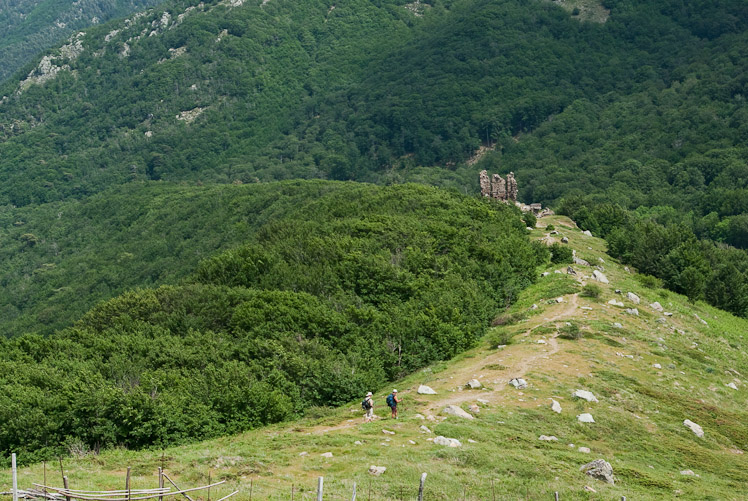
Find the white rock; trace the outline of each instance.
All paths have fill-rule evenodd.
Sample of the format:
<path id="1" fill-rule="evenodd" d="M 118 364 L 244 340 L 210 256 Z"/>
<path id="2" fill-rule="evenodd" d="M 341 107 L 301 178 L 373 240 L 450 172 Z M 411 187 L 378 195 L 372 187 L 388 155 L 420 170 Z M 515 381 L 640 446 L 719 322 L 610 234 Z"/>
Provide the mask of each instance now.
<path id="1" fill-rule="evenodd" d="M 584 230 L 582 233 L 587 236 L 592 236 L 591 232 L 588 230 Z"/>
<path id="2" fill-rule="evenodd" d="M 636 294 L 632 292 L 628 292 L 627 294 L 627 298 L 635 304 L 638 305 L 640 304 L 640 298 Z"/>
<path id="3" fill-rule="evenodd" d="M 611 484 L 614 484 L 614 479 L 612 466 L 607 462 L 601 459 L 599 459 L 582 466 L 579 470 L 584 472 L 588 475 Z"/>
<path id="4" fill-rule="evenodd" d="M 673 313 L 669 312 L 664 312 L 663 314 L 668 317 L 674 316 L 673 315 Z"/>
<path id="5" fill-rule="evenodd" d="M 605 275 L 601 272 L 597 270 L 593 270 L 593 278 L 598 281 L 605 284 L 609 284 L 609 281 Z"/>
<path id="6" fill-rule="evenodd" d="M 415 445 L 416 443 L 415 441 L 411 440 L 407 441 L 412 445 Z"/>
<path id="7" fill-rule="evenodd" d="M 462 445 L 460 441 L 456 439 L 452 438 L 447 438 L 442 436 L 438 436 L 433 439 L 433 443 L 444 446 L 453 447 L 461 447 Z"/>
<path id="8" fill-rule="evenodd" d="M 552 436 L 540 435 L 538 439 L 538 440 L 543 441 L 558 441 L 558 438 L 554 436 Z"/>
<path id="9" fill-rule="evenodd" d="M 551 399 L 552 401 L 551 410 L 557 413 L 561 413 L 562 412 L 562 408 L 560 404 L 555 399 Z"/>
<path id="10" fill-rule="evenodd" d="M 538 309 L 538 305 L 537 304 L 533 304 L 530 309 L 532 310 L 536 310 Z"/>
<path id="11" fill-rule="evenodd" d="M 657 369 L 662 369 L 662 368 L 661 364 L 657 363 L 653 364 L 653 367 Z"/>
<path id="12" fill-rule="evenodd" d="M 332 452 L 327 452 L 322 454 L 321 453 L 321 457 L 330 458 L 334 457 Z"/>
<path id="13" fill-rule="evenodd" d="M 386 470 L 386 467 L 371 465 L 368 471 L 371 474 L 375 476 L 379 476 L 383 474 Z"/>
<path id="14" fill-rule="evenodd" d="M 420 394 L 434 395 L 438 393 L 434 390 L 430 387 L 425 385 L 420 385 L 417 390 L 417 393 Z"/>
<path id="15" fill-rule="evenodd" d="M 547 344 L 547 342 L 545 340 L 541 339 L 536 341 L 537 344 Z"/>
<path id="16" fill-rule="evenodd" d="M 584 306 L 582 306 L 581 309 L 583 310 L 592 311 L 593 309 L 592 307 Z"/>
<path id="17" fill-rule="evenodd" d="M 490 402 L 488 400 L 482 399 L 478 398 L 480 399 L 477 399 L 478 402 L 484 405 L 488 405 Z"/>
<path id="18" fill-rule="evenodd" d="M 623 307 L 624 306 L 623 302 L 615 300 L 616 299 L 612 299 L 608 301 L 608 304 L 619 307 Z"/>
<path id="19" fill-rule="evenodd" d="M 444 408 L 443 412 L 449 415 L 466 419 L 470 419 L 471 421 L 474 417 L 461 408 L 454 405 L 450 405 Z"/>
<path id="20" fill-rule="evenodd" d="M 631 315 L 638 316 L 639 314 L 638 309 L 636 308 L 627 308 L 625 311 L 626 313 Z"/>
<path id="21" fill-rule="evenodd" d="M 588 423 L 595 423 L 595 422 L 591 414 L 587 413 L 583 413 L 579 415 L 578 414 L 577 418 L 579 422 Z"/>
<path id="22" fill-rule="evenodd" d="M 424 425 L 421 425 L 420 428 L 421 431 L 425 433 L 431 434 L 432 432 L 429 428 Z"/>
<path id="23" fill-rule="evenodd" d="M 584 447 L 580 446 L 578 449 L 578 452 L 585 453 L 589 454 L 591 451 L 588 447 Z"/>
<path id="24" fill-rule="evenodd" d="M 477 443 L 477 441 L 472 439 L 468 439 L 468 441 L 467 439 L 468 443 Z"/>
<path id="25" fill-rule="evenodd" d="M 471 413 L 475 414 L 480 412 L 480 409 L 478 405 L 477 404 L 473 404 L 469 406 Z"/>
<path id="26" fill-rule="evenodd" d="M 680 474 L 686 476 L 691 476 L 700 477 L 691 470 L 687 470 L 689 469 L 680 471 Z"/>
<path id="27" fill-rule="evenodd" d="M 482 384 L 476 379 L 472 379 L 466 384 L 472 389 L 476 389 L 481 388 Z"/>
<path id="28" fill-rule="evenodd" d="M 528 384 L 527 383 L 523 378 L 514 378 L 509 381 L 509 384 L 513 386 L 518 389 L 522 389 L 526 388 Z"/>
<path id="29" fill-rule="evenodd" d="M 687 419 L 685 420 L 684 420 L 683 424 L 687 427 L 695 434 L 700 438 L 704 436 L 704 432 L 701 426 Z"/>
<path id="30" fill-rule="evenodd" d="M 598 492 L 595 489 L 590 486 L 585 485 L 583 488 L 586 492 L 594 493 Z"/>
<path id="31" fill-rule="evenodd" d="M 354 442 L 354 445 L 362 445 L 362 442 L 357 440 L 357 441 Z"/>
<path id="32" fill-rule="evenodd" d="M 421 414 L 416 414 L 415 413 L 414 418 L 422 420 L 425 420 L 425 417 Z"/>
<path id="33" fill-rule="evenodd" d="M 550 272 L 543 272 L 541 275 L 541 277 L 545 277 L 551 274 L 550 273 Z"/>
<path id="34" fill-rule="evenodd" d="M 738 388 L 734 382 L 730 382 L 725 385 L 735 390 L 738 390 Z"/>
<path id="35" fill-rule="evenodd" d="M 382 429 L 382 432 L 385 434 L 391 435 L 395 435 L 395 432 L 390 430 Z"/>
<path id="36" fill-rule="evenodd" d="M 299 453 L 299 456 L 307 456 L 308 454 L 308 452 L 303 452 Z"/>
<path id="37" fill-rule="evenodd" d="M 622 329 L 623 327 L 621 323 L 616 322 L 616 323 L 613 324 L 613 327 L 618 329 Z"/>
<path id="38" fill-rule="evenodd" d="M 580 398 L 585 400 L 589 402 L 598 402 L 598 400 L 594 395 L 594 394 L 586 390 L 577 390 L 571 395 L 574 397 Z"/>
<path id="39" fill-rule="evenodd" d="M 655 303 L 650 304 L 650 307 L 655 310 L 661 312 L 663 311 L 663 309 L 662 305 L 658 302 L 653 302 Z"/>
<path id="40" fill-rule="evenodd" d="M 563 297 L 559 297 L 555 299 L 556 303 L 563 303 L 564 301 Z"/>

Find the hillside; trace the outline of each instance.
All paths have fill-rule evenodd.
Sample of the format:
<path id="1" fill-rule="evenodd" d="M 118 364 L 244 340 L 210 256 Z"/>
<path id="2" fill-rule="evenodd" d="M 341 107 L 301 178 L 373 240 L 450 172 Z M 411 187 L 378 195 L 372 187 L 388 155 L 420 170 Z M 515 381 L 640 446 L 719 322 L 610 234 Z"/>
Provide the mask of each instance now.
<path id="1" fill-rule="evenodd" d="M 17 0 L 12 2 L 4 1 L 0 3 L 0 69 L 0 84 L 43 51 L 57 44 L 77 30 L 156 5 L 157 0 L 79 0 L 74 2 L 63 0 L 44 1 L 38 0 Z"/>
<path id="2" fill-rule="evenodd" d="M 52 457 L 74 444 L 93 450 L 122 446 L 140 448 L 169 445 L 229 434 L 301 415 L 311 406 L 340 405 L 367 387 L 376 386 L 472 347 L 498 313 L 516 300 L 518 293 L 535 279 L 535 267 L 548 259 L 548 250 L 529 241 L 518 208 L 417 185 L 391 187 L 318 181 L 277 183 L 258 187 L 231 187 L 238 195 L 207 199 L 217 204 L 226 203 L 247 219 L 225 224 L 251 233 L 240 246 L 204 258 L 187 277 L 159 287 L 133 290 L 101 303 L 80 318 L 74 326 L 48 336 L 25 334 L 0 341 L 0 450 L 22 452 L 27 459 Z M 166 217 L 161 223 L 175 222 L 175 228 L 163 231 L 167 247 L 208 251 L 213 240 L 198 245 L 175 237 L 192 227 Z M 174 193 L 187 216 L 204 206 L 208 189 L 187 201 L 184 193 Z M 130 230 L 162 231 L 133 214 Z M 137 260 L 169 260 L 157 245 L 152 253 L 139 253 Z M 126 276 L 136 257 L 129 257 L 116 274 Z M 66 272 L 80 271 L 81 260 L 73 256 Z M 171 267 L 162 280 L 185 271 Z M 154 202 L 149 218 L 160 215 Z M 209 212 L 207 216 L 220 215 L 224 209 Z M 194 238 L 216 234 L 196 232 Z"/>
<path id="3" fill-rule="evenodd" d="M 614 200 L 627 207 L 664 205 L 699 218 L 713 213 L 719 221 L 746 213 L 745 141 L 746 105 L 746 8 L 744 2 L 606 1 L 597 6 L 610 14 L 601 17 L 589 2 L 568 2 L 570 11 L 546 1 L 439 0 L 412 4 L 399 0 L 336 2 L 169 2 L 147 13 L 90 29 L 40 62 L 32 77 L 7 82 L 0 91 L 0 171 L 6 181 L 0 189 L 0 202 L 21 206 L 90 195 L 112 186 L 144 179 L 198 182 L 248 182 L 295 178 L 349 179 L 391 183 L 413 180 L 476 192 L 475 167 L 518 173 L 523 201 L 551 203 L 573 193 Z M 463 165 L 481 145 L 491 150 L 478 166 Z"/>
<path id="4" fill-rule="evenodd" d="M 156 468 L 162 464 L 179 485 L 197 485 L 210 479 L 227 479 L 227 484 L 211 491 L 217 498 L 239 489 L 238 499 L 258 499 L 288 499 L 293 488 L 298 499 L 313 499 L 317 475 L 325 476 L 325 499 L 349 499 L 354 480 L 360 495 L 377 499 L 414 499 L 421 472 L 428 472 L 425 499 L 549 499 L 557 490 L 563 499 L 620 499 L 741 499 L 746 481 L 748 436 L 745 396 L 747 390 L 748 356 L 742 346 L 748 323 L 700 303 L 693 306 L 678 294 L 642 286 L 638 274 L 630 272 L 604 253 L 604 241 L 583 235 L 567 218 L 541 219 L 541 225 L 555 224 L 559 236 L 538 228 L 531 236 L 548 241 L 566 236 L 578 256 L 603 268 L 610 285 L 599 283 L 599 297 L 588 287 L 591 268 L 573 264 L 577 276 L 566 275 L 566 265 L 548 265 L 549 274 L 525 291 L 477 347 L 446 362 L 435 363 L 394 384 L 404 397 L 399 421 L 385 418 L 384 397 L 392 386 L 375 387 L 378 421 L 363 425 L 359 402 L 366 388 L 349 405 L 337 410 L 316 409 L 307 418 L 194 445 L 140 452 L 122 449 L 64 459 L 64 467 L 74 489 L 121 488 L 125 466 L 134 466 L 134 487 L 154 486 Z M 583 475 L 578 468 L 598 457 L 611 463 L 617 483 L 610 485 Z M 479 407 L 474 420 L 446 416 L 440 411 L 448 404 Z M 41 464 L 22 469 L 20 486 L 42 481 Z M 462 447 L 453 448 L 436 445 L 430 440 L 437 435 L 460 439 Z M 593 392 L 599 402 L 571 398 L 577 388 Z M 704 427 L 702 439 L 682 424 L 686 418 Z M 524 377 L 529 387 L 517 390 L 507 383 L 514 377 Z M 378 478 L 366 473 L 371 465 L 386 466 L 386 472 Z M 431 385 L 437 395 L 416 395 L 419 384 Z M 481 389 L 465 389 L 466 382 L 474 377 L 483 383 Z M 577 414 L 591 413 L 596 423 L 578 423 Z M 0 489 L 7 489 L 9 478 L 6 471 L 0 472 Z M 560 415 L 551 410 L 552 398 L 561 404 Z M 558 437 L 558 441 L 539 441 L 541 435 Z M 638 295 L 639 305 L 626 296 L 629 291 Z M 627 314 L 624 308 L 637 308 L 638 315 Z M 623 308 L 608 303 L 620 300 Z M 661 303 L 663 312 L 650 305 Z M 331 459 L 319 456 L 332 451 Z M 424 433 L 423 424 L 434 433 Z"/>

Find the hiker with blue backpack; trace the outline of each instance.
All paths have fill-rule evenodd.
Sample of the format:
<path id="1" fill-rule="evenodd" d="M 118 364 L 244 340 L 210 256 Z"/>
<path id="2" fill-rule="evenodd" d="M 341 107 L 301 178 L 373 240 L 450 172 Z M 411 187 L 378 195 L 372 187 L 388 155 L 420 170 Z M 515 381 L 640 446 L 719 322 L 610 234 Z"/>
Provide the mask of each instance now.
<path id="1" fill-rule="evenodd" d="M 403 400 L 397 397 L 397 390 L 393 388 L 393 392 L 387 396 L 386 401 L 387 405 L 391 408 L 392 414 L 392 419 L 398 419 L 397 404 Z"/>

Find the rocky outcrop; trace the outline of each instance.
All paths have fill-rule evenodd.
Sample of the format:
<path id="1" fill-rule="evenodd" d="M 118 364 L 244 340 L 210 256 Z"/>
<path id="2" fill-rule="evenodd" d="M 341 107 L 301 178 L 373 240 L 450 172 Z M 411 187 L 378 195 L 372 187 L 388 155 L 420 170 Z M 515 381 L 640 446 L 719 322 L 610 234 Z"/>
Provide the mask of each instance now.
<path id="1" fill-rule="evenodd" d="M 614 484 L 614 479 L 612 466 L 607 462 L 601 459 L 598 459 L 582 466 L 579 470 L 592 477 L 606 482 L 610 484 Z"/>
<path id="2" fill-rule="evenodd" d="M 518 189 L 517 183 L 513 172 L 511 172 L 507 175 L 506 184 L 506 199 L 515 202 L 517 201 Z"/>
<path id="3" fill-rule="evenodd" d="M 491 197 L 492 194 L 491 189 L 491 182 L 488 175 L 486 170 L 482 170 L 479 175 L 479 180 L 482 197 Z"/>

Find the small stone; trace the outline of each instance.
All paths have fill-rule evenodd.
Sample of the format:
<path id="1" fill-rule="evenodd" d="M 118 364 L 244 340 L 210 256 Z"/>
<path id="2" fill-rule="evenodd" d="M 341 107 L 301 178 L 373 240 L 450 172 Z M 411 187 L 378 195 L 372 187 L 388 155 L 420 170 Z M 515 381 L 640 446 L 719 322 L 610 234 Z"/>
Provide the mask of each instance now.
<path id="1" fill-rule="evenodd" d="M 443 412 L 449 415 L 466 419 L 470 419 L 471 421 L 474 417 L 461 408 L 454 405 L 450 405 L 444 408 Z"/>
<path id="2" fill-rule="evenodd" d="M 598 256 L 598 260 L 601 264 L 605 264 L 605 262 L 603 258 L 599 257 Z"/>
<path id="3" fill-rule="evenodd" d="M 588 230 L 584 230 L 582 233 L 587 236 L 592 236 L 591 232 Z"/>
<path id="4" fill-rule="evenodd" d="M 582 453 L 586 453 L 587 454 L 591 453 L 591 450 L 587 447 L 580 446 L 578 449 L 578 452 Z"/>
<path id="5" fill-rule="evenodd" d="M 598 281 L 605 284 L 608 284 L 609 282 L 608 278 L 601 272 L 597 270 L 593 270 L 593 278 Z"/>
<path id="6" fill-rule="evenodd" d="M 613 324 L 613 327 L 619 329 L 623 329 L 623 327 L 621 323 L 616 322 L 616 323 Z"/>
<path id="7" fill-rule="evenodd" d="M 484 405 L 488 405 L 490 402 L 488 400 L 482 399 L 477 399 L 478 402 Z"/>
<path id="8" fill-rule="evenodd" d="M 578 421 L 584 423 L 595 423 L 595 422 L 592 415 L 588 413 L 584 413 L 577 416 Z"/>
<path id="9" fill-rule="evenodd" d="M 437 394 L 435 390 L 434 391 L 431 387 L 424 385 L 420 385 L 417 390 L 417 393 L 420 394 L 433 395 Z"/>
<path id="10" fill-rule="evenodd" d="M 593 493 L 594 493 L 598 492 L 593 488 L 589 486 L 585 485 L 583 488 L 585 491 Z"/>
<path id="11" fill-rule="evenodd" d="M 552 403 L 551 407 L 552 411 L 557 412 L 555 413 L 560 413 L 562 412 L 562 408 L 560 404 L 554 399 L 552 399 Z"/>
<path id="12" fill-rule="evenodd" d="M 327 458 L 331 458 L 333 457 L 333 453 L 331 452 L 328 452 L 321 454 L 321 457 Z"/>
<path id="13" fill-rule="evenodd" d="M 425 418 L 422 414 L 416 414 L 415 413 L 414 418 L 422 420 L 426 419 Z"/>
<path id="14" fill-rule="evenodd" d="M 684 470 L 680 471 L 680 474 L 686 476 L 691 476 L 700 477 L 699 475 L 695 474 L 692 470 L 688 469 L 686 470 Z"/>
<path id="15" fill-rule="evenodd" d="M 608 301 L 608 304 L 619 307 L 624 307 L 624 306 L 623 302 L 618 301 L 614 299 L 612 299 Z"/>
<path id="16" fill-rule="evenodd" d="M 533 310 L 537 310 L 539 308 L 537 304 L 533 304 L 530 309 Z"/>
<path id="17" fill-rule="evenodd" d="M 416 445 L 416 442 L 412 440 L 407 441 L 412 445 Z"/>
<path id="18" fill-rule="evenodd" d="M 655 321 L 660 324 L 664 324 L 666 323 L 666 319 L 661 317 L 659 319 L 658 317 Z"/>
<path id="19" fill-rule="evenodd" d="M 432 440 L 434 444 L 441 445 L 451 447 L 461 447 L 462 445 L 460 441 L 456 439 L 443 437 L 444 436 L 438 436 Z"/>
<path id="20" fill-rule="evenodd" d="M 726 386 L 731 388 L 735 390 L 738 390 L 738 388 L 734 382 L 729 382 L 731 383 L 727 383 Z"/>
<path id="21" fill-rule="evenodd" d="M 468 441 L 467 439 L 468 443 L 476 443 L 478 442 L 472 439 L 468 439 Z"/>
<path id="22" fill-rule="evenodd" d="M 662 368 L 661 364 L 657 363 L 653 364 L 653 367 L 657 369 L 662 369 Z"/>
<path id="23" fill-rule="evenodd" d="M 636 294 L 632 292 L 628 292 L 627 294 L 627 298 L 635 304 L 638 305 L 640 304 L 640 298 Z"/>
<path id="24" fill-rule="evenodd" d="M 695 434 L 700 438 L 704 436 L 704 432 L 701 426 L 687 419 L 682 423 L 687 427 Z"/>
<path id="25" fill-rule="evenodd" d="M 538 439 L 538 440 L 543 441 L 558 441 L 558 438 L 554 436 L 552 436 L 540 435 Z"/>
<path id="26" fill-rule="evenodd" d="M 537 340 L 536 343 L 539 344 L 547 344 L 547 342 L 545 340 L 541 339 L 542 340 Z"/>
<path id="27" fill-rule="evenodd" d="M 631 315 L 638 316 L 639 314 L 638 309 L 636 308 L 627 308 L 625 311 L 626 313 Z"/>
<path id="28" fill-rule="evenodd" d="M 299 456 L 307 456 L 308 454 L 308 452 L 303 452 L 299 453 Z"/>
<path id="29" fill-rule="evenodd" d="M 559 297 L 555 299 L 556 303 L 563 303 L 564 301 L 563 297 Z"/>
<path id="30" fill-rule="evenodd" d="M 471 379 L 467 384 L 466 386 L 468 386 L 472 389 L 476 389 L 481 388 L 482 384 L 476 379 Z"/>
<path id="31" fill-rule="evenodd" d="M 431 434 L 432 432 L 429 428 L 424 425 L 421 425 L 419 429 L 423 432 L 426 433 Z"/>
<path id="32" fill-rule="evenodd" d="M 528 383 L 522 378 L 514 378 L 509 381 L 509 384 L 513 386 L 518 389 L 523 389 L 527 387 Z"/>
<path id="33" fill-rule="evenodd" d="M 664 316 L 668 317 L 672 317 L 673 315 L 673 313 L 669 312 L 663 312 Z"/>
<path id="34" fill-rule="evenodd" d="M 655 303 L 650 304 L 650 307 L 655 310 L 661 312 L 663 311 L 663 309 L 662 305 L 658 302 L 653 302 Z"/>
<path id="35" fill-rule="evenodd" d="M 386 471 L 386 467 L 378 466 L 371 465 L 368 471 L 370 474 L 376 476 L 380 476 Z"/>
<path id="36" fill-rule="evenodd" d="M 469 406 L 470 412 L 471 412 L 475 414 L 480 412 L 480 409 L 478 405 L 477 404 L 473 404 Z"/>
<path id="37" fill-rule="evenodd" d="M 550 272 L 543 272 L 541 275 L 541 277 L 545 277 L 551 274 L 550 273 Z"/>
<path id="38" fill-rule="evenodd" d="M 361 441 L 358 440 L 354 442 L 354 445 L 363 445 Z"/>
<path id="39" fill-rule="evenodd" d="M 588 311 L 592 311 L 593 309 L 592 307 L 584 306 L 582 306 L 581 309 L 584 310 Z"/>
<path id="40" fill-rule="evenodd" d="M 607 462 L 602 459 L 598 459 L 582 466 L 579 470 L 584 472 L 588 475 L 611 484 L 614 484 L 614 479 L 612 466 Z"/>
<path id="41" fill-rule="evenodd" d="M 586 390 L 577 390 L 571 395 L 574 397 L 580 398 L 585 400 L 589 402 L 598 402 L 598 399 L 590 392 Z"/>
<path id="42" fill-rule="evenodd" d="M 385 434 L 391 435 L 395 435 L 395 432 L 390 430 L 382 429 L 382 432 Z"/>

